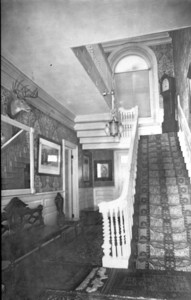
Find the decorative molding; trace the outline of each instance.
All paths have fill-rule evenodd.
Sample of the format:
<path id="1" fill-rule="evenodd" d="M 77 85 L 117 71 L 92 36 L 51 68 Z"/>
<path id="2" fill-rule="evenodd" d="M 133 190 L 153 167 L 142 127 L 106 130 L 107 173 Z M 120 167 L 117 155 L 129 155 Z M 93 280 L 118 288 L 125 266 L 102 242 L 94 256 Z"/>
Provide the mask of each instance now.
<path id="1" fill-rule="evenodd" d="M 172 40 L 168 32 L 162 32 L 164 33 L 159 33 L 147 35 L 140 36 L 138 37 L 123 39 L 115 41 L 110 42 L 106 42 L 102 44 L 102 46 L 105 52 L 107 53 L 115 51 L 116 49 L 117 48 L 121 46 L 125 46 L 129 44 L 130 43 L 140 43 L 144 45 L 151 46 L 155 45 L 168 44 L 172 42 Z"/>
<path id="2" fill-rule="evenodd" d="M 95 150 L 100 149 L 129 149 L 130 145 L 130 138 L 126 138 L 124 142 L 121 140 L 120 142 L 106 143 L 97 143 L 83 144 L 82 147 L 83 150 L 90 149 L 88 150 L 92 149 L 90 150 L 97 149 Z"/>
<path id="3" fill-rule="evenodd" d="M 102 114 L 96 114 L 82 115 L 78 115 L 75 119 L 75 123 L 91 122 L 106 121 L 107 121 L 111 119 L 111 113 L 104 113 Z"/>
<path id="4" fill-rule="evenodd" d="M 95 53 L 92 54 L 92 50 L 91 52 L 90 49 L 87 50 L 86 46 L 80 46 L 82 47 L 77 47 L 72 49 L 77 58 L 84 68 L 89 76 L 100 92 L 102 95 L 103 93 L 103 92 L 108 90 L 107 83 L 108 85 L 108 78 L 103 78 L 103 71 L 101 76 L 100 71 L 99 72 L 100 67 L 97 61 L 99 61 L 102 59 L 95 59 Z M 112 105 L 112 100 L 111 95 L 105 95 L 107 96 L 103 97 L 109 108 L 111 109 Z M 104 61 L 105 60 L 107 59 L 103 56 L 102 55 Z M 99 52 L 100 56 L 101 54 L 101 49 Z M 105 64 L 106 66 L 106 61 Z"/>
<path id="5" fill-rule="evenodd" d="M 109 55 L 108 59 L 111 65 L 112 69 L 113 70 L 114 70 L 118 62 L 124 57 L 130 55 L 137 55 L 141 57 L 146 61 L 149 68 L 149 77 L 150 95 L 150 99 L 151 119 L 152 117 L 154 123 L 159 121 L 158 120 L 159 116 L 158 117 L 159 105 L 159 99 L 158 70 L 157 60 L 155 54 L 152 49 L 144 45 L 136 43 L 132 43 L 122 47 L 119 47 Z"/>
<path id="6" fill-rule="evenodd" d="M 99 72 L 103 79 L 109 91 L 112 90 L 112 71 L 105 54 L 101 44 L 94 44 L 92 45 L 86 45 L 86 48 L 90 55 Z"/>
<path id="7" fill-rule="evenodd" d="M 103 130 L 89 130 L 79 131 L 77 132 L 77 136 L 78 138 L 89 137 L 105 137 L 106 135 L 104 128 Z"/>
<path id="8" fill-rule="evenodd" d="M 8 60 L 1 56 L 1 85 L 7 89 L 10 90 L 13 81 L 17 80 L 18 78 L 24 80 L 24 82 L 33 88 L 38 88 L 38 98 L 34 100 L 30 99 L 27 100 L 29 104 L 33 106 L 62 124 L 72 129 L 74 128 L 74 121 L 75 115 L 65 108 L 52 97 L 49 95 L 29 78 L 12 64 Z"/>

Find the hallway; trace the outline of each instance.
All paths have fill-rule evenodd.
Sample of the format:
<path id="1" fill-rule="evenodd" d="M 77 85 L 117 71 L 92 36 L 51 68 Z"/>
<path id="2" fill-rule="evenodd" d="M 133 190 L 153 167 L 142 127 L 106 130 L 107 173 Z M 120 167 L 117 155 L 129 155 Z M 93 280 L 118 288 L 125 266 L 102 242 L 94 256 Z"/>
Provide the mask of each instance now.
<path id="1" fill-rule="evenodd" d="M 191 295 L 191 272 L 186 272 L 147 270 L 113 269 L 109 269 L 101 268 L 102 262 L 102 252 L 101 248 L 102 240 L 102 229 L 99 224 L 94 226 L 88 226 L 84 228 L 84 232 L 71 242 L 63 244 L 62 240 L 58 239 L 44 247 L 38 252 L 32 254 L 15 266 L 14 271 L 8 270 L 3 273 L 2 280 L 6 288 L 2 295 L 2 300 L 84 300 L 95 299 L 103 300 L 132 299 L 136 300 L 141 299 L 159 299 L 189 300 Z"/>
<path id="2" fill-rule="evenodd" d="M 83 233 L 71 242 L 67 243 L 63 242 L 61 238 L 58 239 L 42 248 L 37 252 L 35 252 L 14 266 L 14 270 L 7 270 L 2 273 L 2 281 L 5 285 L 5 291 L 2 295 L 4 300 L 35 300 L 45 289 L 74 290 L 89 273 L 93 267 L 101 266 L 102 253 L 100 252 L 102 241 L 102 229 L 100 225 L 96 226 L 89 226 L 85 228 Z"/>

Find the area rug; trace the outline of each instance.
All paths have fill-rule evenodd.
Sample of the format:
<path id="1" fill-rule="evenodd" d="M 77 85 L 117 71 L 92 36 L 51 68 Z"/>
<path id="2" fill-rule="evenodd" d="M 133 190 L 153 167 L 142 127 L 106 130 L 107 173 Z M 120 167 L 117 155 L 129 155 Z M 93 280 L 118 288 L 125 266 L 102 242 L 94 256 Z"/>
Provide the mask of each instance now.
<path id="1" fill-rule="evenodd" d="M 191 273 L 171 271 L 172 272 L 167 271 L 145 270 L 133 271 L 121 269 L 107 269 L 100 267 L 102 268 L 93 268 L 89 274 L 74 291 L 55 290 L 47 289 L 39 299 L 40 300 L 69 300 L 104 299 L 135 299 L 180 300 L 191 300 Z"/>

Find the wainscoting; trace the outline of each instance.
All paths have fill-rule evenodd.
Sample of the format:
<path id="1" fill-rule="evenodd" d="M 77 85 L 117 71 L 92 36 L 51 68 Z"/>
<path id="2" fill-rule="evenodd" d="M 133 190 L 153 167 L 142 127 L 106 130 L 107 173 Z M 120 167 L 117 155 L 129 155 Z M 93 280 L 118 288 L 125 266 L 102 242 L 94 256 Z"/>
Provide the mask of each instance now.
<path id="1" fill-rule="evenodd" d="M 99 188 L 94 188 L 94 206 L 98 206 L 98 204 L 104 201 L 110 201 L 114 199 L 115 199 L 115 187 L 97 187 Z"/>
<path id="2" fill-rule="evenodd" d="M 19 195 L 19 199 L 26 203 L 31 208 L 37 207 L 39 204 L 43 205 L 43 217 L 45 225 L 51 225 L 49 226 L 56 225 L 57 219 L 57 212 L 56 207 L 54 201 L 56 195 L 58 191 L 53 191 L 55 192 L 47 192 L 35 194 Z M 8 197 L 3 197 L 2 202 L 2 211 L 4 208 L 9 202 L 13 197 L 14 196 L 6 196 Z"/>

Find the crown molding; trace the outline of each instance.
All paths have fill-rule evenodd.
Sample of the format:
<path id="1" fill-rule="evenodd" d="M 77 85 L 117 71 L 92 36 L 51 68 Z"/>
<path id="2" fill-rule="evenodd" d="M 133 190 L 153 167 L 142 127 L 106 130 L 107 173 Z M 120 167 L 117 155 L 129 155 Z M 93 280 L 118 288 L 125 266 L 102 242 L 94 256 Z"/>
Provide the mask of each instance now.
<path id="1" fill-rule="evenodd" d="M 167 44 L 172 42 L 172 40 L 168 32 L 162 32 L 164 33 L 159 33 L 153 34 L 130 38 L 118 40 L 116 41 L 103 43 L 102 46 L 103 48 L 106 53 L 114 51 L 117 48 L 121 46 L 124 46 L 130 43 L 140 43 L 149 46 L 159 45 L 163 44 Z"/>
<path id="2" fill-rule="evenodd" d="M 62 124 L 72 129 L 74 129 L 75 122 L 74 124 L 75 115 L 73 114 L 63 106 L 59 103 L 52 97 L 48 94 L 28 77 L 22 72 L 12 63 L 5 58 L 6 57 L 1 56 L 1 85 L 5 87 L 5 88 L 9 90 L 12 86 L 13 81 L 18 80 L 22 80 L 26 83 L 24 84 L 31 86 L 32 89 L 37 88 L 38 88 L 38 98 L 34 99 L 27 99 L 28 102 L 33 106 Z"/>

